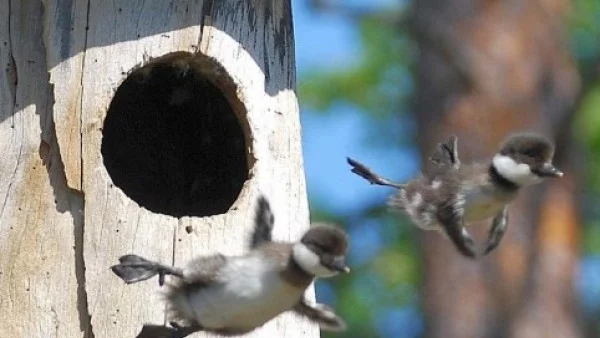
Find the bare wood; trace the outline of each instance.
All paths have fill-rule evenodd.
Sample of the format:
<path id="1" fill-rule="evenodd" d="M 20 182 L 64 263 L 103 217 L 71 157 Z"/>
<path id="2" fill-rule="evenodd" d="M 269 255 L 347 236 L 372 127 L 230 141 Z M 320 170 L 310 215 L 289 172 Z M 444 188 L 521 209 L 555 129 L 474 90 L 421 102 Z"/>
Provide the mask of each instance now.
<path id="1" fill-rule="evenodd" d="M 82 222 L 82 200 L 78 194 L 67 188 L 52 121 L 52 100 L 42 39 L 43 5 L 38 1 L 1 1 L 0 5 L 0 60 L 2 72 L 0 79 L 0 315 L 3 323 L 0 327 L 0 337 L 21 337 L 26 338 L 49 337 L 84 337 L 88 329 L 87 318 L 81 317 L 80 304 L 85 304 L 82 280 L 81 240 Z"/>
<path id="2" fill-rule="evenodd" d="M 274 240 L 297 240 L 308 227 L 308 209 L 306 193 L 302 159 L 298 103 L 295 94 L 295 69 L 294 48 L 290 38 L 293 34 L 290 20 L 291 10 L 289 1 L 214 1 L 206 15 L 200 47 L 200 51 L 219 60 L 231 75 L 238 86 L 237 96 L 248 110 L 248 119 L 254 158 L 253 177 L 247 182 L 244 191 L 230 212 L 224 215 L 214 216 L 203 222 L 196 219 L 184 218 L 177 228 L 175 258 L 176 264 L 182 264 L 196 255 L 216 250 L 229 254 L 238 254 L 246 250 L 251 235 L 249 226 L 252 219 L 258 192 L 264 193 L 269 199 L 275 215 Z M 288 313 L 252 333 L 247 337 L 318 337 L 319 329 L 304 318 Z M 185 230 L 188 225 L 194 229 L 190 235 Z M 309 298 L 314 299 L 312 287 L 308 292 Z M 239 28 L 244 27 L 252 32 L 249 37 L 248 31 Z M 267 36 L 265 40 L 252 37 Z"/>
<path id="3" fill-rule="evenodd" d="M 256 26 L 250 26 L 248 13 L 253 13 L 258 20 L 266 19 L 264 10 L 272 5 L 276 9 L 284 5 L 261 1 L 243 3 L 220 1 L 204 6 L 212 11 L 201 15 L 201 7 L 190 10 L 198 22 L 189 22 L 189 27 L 170 32 L 168 39 L 160 35 L 150 36 L 140 41 L 126 41 L 118 46 L 112 45 L 96 52 L 88 49 L 85 72 L 91 77 L 89 82 L 84 79 L 84 106 L 86 112 L 95 112 L 84 117 L 84 188 L 89 202 L 92 198 L 97 201 L 86 210 L 86 222 L 95 228 L 86 233 L 86 244 L 87 282 L 90 304 L 100 303 L 90 309 L 95 337 L 111 337 L 125 332 L 134 334 L 144 322 L 162 323 L 164 314 L 161 303 L 156 299 L 158 286 L 144 283 L 133 286 L 126 286 L 110 276 L 106 267 L 115 262 L 117 255 L 132 251 L 149 258 L 170 262 L 175 252 L 175 263 L 180 265 L 196 254 L 218 251 L 231 254 L 240 253 L 246 247 L 255 199 L 260 190 L 271 198 L 279 226 L 275 231 L 275 236 L 298 237 L 298 233 L 306 228 L 308 217 L 302 173 L 297 103 L 293 91 L 294 69 L 291 46 L 284 55 L 285 60 L 278 60 L 277 46 L 255 37 L 272 36 L 276 31 L 272 25 L 280 24 L 279 17 L 272 16 L 264 24 L 257 21 Z M 113 89 L 122 79 L 119 74 L 150 57 L 178 50 L 193 51 L 200 40 L 200 26 L 204 21 L 202 44 L 211 44 L 201 50 L 220 61 L 238 85 L 238 96 L 248 108 L 248 117 L 252 135 L 252 147 L 257 161 L 253 170 L 253 177 L 231 211 L 226 214 L 207 218 L 185 218 L 179 221 L 174 218 L 154 215 L 141 210 L 116 188 L 111 188 L 105 171 L 95 169 L 101 166 L 99 155 L 100 135 L 98 127 Z M 300 319 L 288 318 L 266 325 L 256 336 L 294 336 L 292 331 L 305 337 L 307 331 L 317 335 L 317 328 L 308 325 L 297 331 L 289 328 L 299 326 Z M 129 31 L 135 35 L 137 30 L 154 29 L 139 23 L 156 24 L 155 13 L 170 13 L 166 3 L 164 8 L 145 9 L 134 27 L 115 27 L 113 31 L 101 31 L 107 36 Z M 141 228 L 137 235 L 123 233 L 117 238 L 103 236 L 116 230 L 118 220 L 102 219 L 106 214 L 117 215 L 131 215 L 127 229 Z M 99 3 L 90 9 L 90 27 L 94 27 L 114 9 Z M 100 85 L 94 84 L 91 79 L 100 73 L 117 76 Z M 164 21 L 181 24 L 183 12 L 172 11 Z M 103 36 L 95 36 L 98 32 L 90 32 L 88 44 L 102 44 Z M 265 80 L 264 69 L 256 62 L 277 66 L 271 71 L 269 79 Z M 268 85 L 281 88 L 273 97 L 265 92 Z M 137 298 L 152 306 L 140 308 L 131 305 Z M 143 211 L 146 220 L 138 220 L 134 216 Z M 263 50 L 273 50 L 274 55 L 262 55 Z M 188 226 L 194 229 L 190 235 L 184 229 Z M 109 204 L 119 198 L 123 203 Z M 134 25 L 123 20 L 122 26 Z M 120 69 L 106 69 L 117 65 Z M 162 6 L 162 2 L 156 2 L 155 6 Z M 110 202 L 105 208 L 103 201 Z M 132 9 L 122 8 L 126 12 Z"/>
<path id="4" fill-rule="evenodd" d="M 54 106 L 52 114 L 55 125 L 57 140 L 65 170 L 68 187 L 81 191 L 81 99 L 83 60 L 86 37 L 87 13 L 88 0 L 76 0 L 71 2 L 62 3 L 55 1 L 44 1 L 44 44 L 46 48 L 46 62 L 53 91 Z M 71 4 L 71 9 L 65 6 Z"/>
<path id="5" fill-rule="evenodd" d="M 296 240 L 308 226 L 308 210 L 302 160 L 298 106 L 295 90 L 295 66 L 290 1 L 192 1 L 173 4 L 157 0 L 140 3 L 75 0 L 69 4 L 48 0 L 41 3 L 32 0 L 0 2 L 0 42 L 9 41 L 9 46 L 0 48 L 0 63 L 9 65 L 5 76 L 0 78 L 0 273 L 1 313 L 8 324 L 0 326 L 0 337 L 134 337 L 145 323 L 165 323 L 165 313 L 158 284 L 150 281 L 127 286 L 108 269 L 122 254 L 135 253 L 154 260 L 182 265 L 194 255 L 218 251 L 229 254 L 242 253 L 247 246 L 256 198 L 261 192 L 270 199 L 276 218 L 275 239 Z M 139 206 L 114 185 L 104 166 L 101 154 L 102 128 L 107 109 L 116 90 L 131 69 L 161 55 L 176 51 L 195 52 L 199 49 L 222 63 L 237 85 L 236 97 L 247 109 L 252 172 L 241 195 L 228 213 L 211 217 L 179 219 L 153 213 Z M 290 314 L 285 315 L 249 336 L 318 337 L 318 328 L 304 319 Z M 307 298 L 314 298 L 311 288 Z"/>
<path id="6" fill-rule="evenodd" d="M 86 289 L 94 337 L 135 337 L 145 322 L 160 324 L 164 322 L 164 304 L 161 299 L 157 282 L 153 281 L 131 285 L 126 285 L 112 274 L 109 267 L 117 262 L 118 257 L 124 254 L 133 253 L 158 261 L 169 263 L 173 260 L 173 236 L 178 220 L 172 217 L 153 213 L 140 207 L 113 184 L 104 166 L 100 151 L 103 121 L 110 102 L 118 86 L 124 79 L 130 69 L 155 57 L 178 50 L 193 51 L 200 34 L 199 22 L 191 22 L 184 6 L 171 9 L 168 2 L 155 1 L 146 4 L 141 8 L 135 2 L 120 2 L 116 8 L 113 2 L 92 2 L 89 9 L 87 44 L 83 61 L 82 100 L 82 128 L 83 190 L 86 195 L 84 254 L 86 269 Z M 189 11 L 201 18 L 201 4 L 190 4 Z"/>

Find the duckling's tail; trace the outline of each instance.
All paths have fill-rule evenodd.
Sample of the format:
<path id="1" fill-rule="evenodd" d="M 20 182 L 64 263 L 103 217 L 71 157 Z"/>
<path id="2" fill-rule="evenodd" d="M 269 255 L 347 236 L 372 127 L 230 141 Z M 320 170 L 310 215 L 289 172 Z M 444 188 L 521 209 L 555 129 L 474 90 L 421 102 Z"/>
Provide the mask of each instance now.
<path id="1" fill-rule="evenodd" d="M 374 172 L 369 168 L 363 164 L 351 158 L 347 157 L 347 161 L 352 167 L 351 171 L 367 180 L 372 184 L 394 187 L 395 188 L 401 190 L 405 189 L 406 185 L 404 184 L 396 183 L 385 178 L 379 175 Z"/>

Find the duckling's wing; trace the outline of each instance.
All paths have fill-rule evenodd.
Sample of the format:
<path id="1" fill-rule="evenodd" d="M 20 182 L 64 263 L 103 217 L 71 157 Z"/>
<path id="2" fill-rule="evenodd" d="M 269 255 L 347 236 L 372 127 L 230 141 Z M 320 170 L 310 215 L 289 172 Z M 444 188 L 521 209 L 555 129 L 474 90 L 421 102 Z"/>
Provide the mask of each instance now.
<path id="1" fill-rule="evenodd" d="M 254 225 L 254 230 L 250 242 L 250 248 L 253 249 L 261 245 L 272 241 L 272 232 L 274 224 L 274 216 L 268 201 L 264 196 L 260 196 L 258 200 L 255 212 Z"/>
<path id="2" fill-rule="evenodd" d="M 460 160 L 458 155 L 457 136 L 453 134 L 446 143 L 438 143 L 434 152 L 430 159 L 434 163 L 441 167 L 452 167 L 457 169 L 461 166 Z"/>

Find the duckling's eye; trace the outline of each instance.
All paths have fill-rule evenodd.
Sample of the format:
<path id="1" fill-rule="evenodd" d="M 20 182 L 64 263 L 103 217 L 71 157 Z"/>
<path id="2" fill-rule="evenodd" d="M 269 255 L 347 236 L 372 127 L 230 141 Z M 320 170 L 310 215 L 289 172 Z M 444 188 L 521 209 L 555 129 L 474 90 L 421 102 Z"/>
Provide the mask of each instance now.
<path id="1" fill-rule="evenodd" d="M 318 250 L 324 253 L 328 253 L 329 249 L 322 244 L 320 243 L 313 243 L 313 246 Z"/>
<path id="2" fill-rule="evenodd" d="M 535 159 L 538 158 L 539 154 L 535 149 L 526 149 L 523 153 L 525 156 L 531 159 Z"/>
<path id="3" fill-rule="evenodd" d="M 527 149 L 523 149 L 522 153 L 527 156 L 529 157 L 533 157 L 535 154 L 535 150 L 530 148 L 525 148 Z"/>

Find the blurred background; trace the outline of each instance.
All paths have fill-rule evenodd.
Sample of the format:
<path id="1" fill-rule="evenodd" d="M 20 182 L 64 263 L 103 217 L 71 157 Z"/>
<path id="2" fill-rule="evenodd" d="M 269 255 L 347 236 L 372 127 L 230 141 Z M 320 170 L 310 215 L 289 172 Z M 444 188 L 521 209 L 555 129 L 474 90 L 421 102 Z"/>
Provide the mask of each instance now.
<path id="1" fill-rule="evenodd" d="M 600 337 L 600 0 L 294 0 L 294 13 L 298 78 L 307 184 L 313 221 L 335 221 L 347 228 L 353 241 L 349 260 L 354 273 L 317 283 L 317 298 L 334 306 L 349 323 L 348 332 L 324 337 L 460 337 Z M 384 176 L 401 182 L 417 174 L 437 142 L 445 141 L 450 134 L 458 134 L 461 160 L 490 158 L 508 132 L 531 129 L 552 138 L 557 144 L 555 163 L 566 172 L 565 178 L 525 189 L 510 209 L 509 229 L 498 249 L 477 263 L 460 257 L 450 242 L 436 233 L 420 231 L 403 216 L 386 210 L 385 202 L 392 189 L 370 185 L 350 172 L 344 157 L 353 156 Z M 481 247 L 487 227 L 473 229 Z"/>

